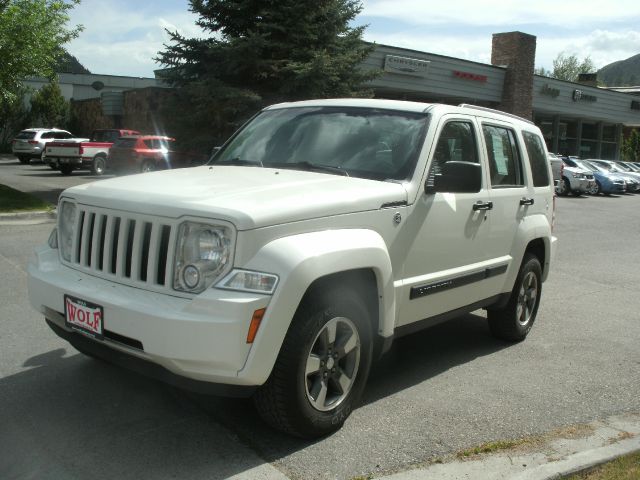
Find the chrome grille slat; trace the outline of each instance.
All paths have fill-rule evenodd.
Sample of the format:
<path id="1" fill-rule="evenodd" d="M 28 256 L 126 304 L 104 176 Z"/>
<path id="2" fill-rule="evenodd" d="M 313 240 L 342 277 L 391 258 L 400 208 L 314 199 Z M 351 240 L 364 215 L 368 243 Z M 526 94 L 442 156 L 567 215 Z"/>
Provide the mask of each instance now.
<path id="1" fill-rule="evenodd" d="M 160 235 L 162 230 L 157 222 L 153 222 L 152 225 L 150 237 L 150 241 L 147 265 L 146 281 L 157 286 L 158 256 L 160 243 L 161 239 Z"/>
<path id="2" fill-rule="evenodd" d="M 160 292 L 172 291 L 173 263 L 177 228 L 175 221 L 141 214 L 126 213 L 95 207 L 82 206 L 78 210 L 75 233 L 72 243 L 72 252 L 69 264 L 75 268 L 96 276 L 120 283 Z"/>
<path id="3" fill-rule="evenodd" d="M 140 221 L 137 221 L 134 228 L 133 243 L 130 247 L 131 248 L 130 257 L 130 278 L 136 281 L 140 280 L 140 265 L 141 257 L 142 237 L 142 233 L 144 226 L 144 222 Z"/>

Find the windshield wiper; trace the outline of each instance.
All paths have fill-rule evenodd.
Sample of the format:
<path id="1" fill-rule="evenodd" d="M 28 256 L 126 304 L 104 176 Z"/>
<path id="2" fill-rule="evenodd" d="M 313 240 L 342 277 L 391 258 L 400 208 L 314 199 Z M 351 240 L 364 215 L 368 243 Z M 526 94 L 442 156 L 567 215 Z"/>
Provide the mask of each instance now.
<path id="1" fill-rule="evenodd" d="M 267 167 L 285 168 L 302 170 L 309 171 L 316 171 L 340 175 L 350 177 L 349 173 L 341 167 L 321 164 L 316 164 L 305 161 L 303 162 L 296 162 L 288 163 L 284 162 L 276 163 L 268 163 Z"/>
<path id="2" fill-rule="evenodd" d="M 233 158 L 224 160 L 216 161 L 215 164 L 223 164 L 239 166 L 256 166 L 265 167 L 261 160 L 250 160 L 242 159 L 239 157 L 235 157 Z"/>

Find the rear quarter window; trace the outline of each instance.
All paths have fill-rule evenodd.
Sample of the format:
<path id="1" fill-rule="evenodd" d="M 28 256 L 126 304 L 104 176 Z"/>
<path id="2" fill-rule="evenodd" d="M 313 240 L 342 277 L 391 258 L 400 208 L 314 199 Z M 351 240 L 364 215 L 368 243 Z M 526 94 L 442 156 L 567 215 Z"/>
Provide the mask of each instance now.
<path id="1" fill-rule="evenodd" d="M 135 138 L 120 138 L 115 142 L 114 147 L 125 148 L 132 148 L 136 145 L 137 139 Z"/>
<path id="2" fill-rule="evenodd" d="M 32 139 L 35 137 L 36 133 L 35 131 L 22 131 L 15 137 L 16 139 L 27 140 Z"/>
<path id="3" fill-rule="evenodd" d="M 523 131 L 522 133 L 529 160 L 533 178 L 533 183 L 534 187 L 550 186 L 548 162 L 547 157 L 541 138 L 534 133 Z"/>

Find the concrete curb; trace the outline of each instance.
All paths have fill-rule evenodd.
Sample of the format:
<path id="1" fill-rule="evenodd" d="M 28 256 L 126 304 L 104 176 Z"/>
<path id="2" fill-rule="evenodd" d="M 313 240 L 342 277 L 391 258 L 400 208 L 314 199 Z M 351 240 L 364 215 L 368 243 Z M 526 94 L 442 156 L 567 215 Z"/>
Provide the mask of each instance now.
<path id="1" fill-rule="evenodd" d="M 589 433 L 585 435 L 551 435 L 545 440 L 526 450 L 515 449 L 477 456 L 476 458 L 462 460 L 454 459 L 444 463 L 437 463 L 375 478 L 382 480 L 422 480 L 428 478 L 444 480 L 557 480 L 592 468 L 624 455 L 640 451 L 640 414 L 627 414 L 613 417 L 584 426 Z"/>
<path id="2" fill-rule="evenodd" d="M 621 441 L 615 444 L 581 452 L 576 453 L 560 461 L 549 463 L 521 473 L 513 477 L 514 480 L 547 480 L 560 479 L 567 476 L 582 472 L 625 455 L 640 451 L 640 437 L 636 437 L 631 439 Z"/>
<path id="3" fill-rule="evenodd" d="M 31 224 L 53 222 L 57 217 L 57 210 L 42 210 L 40 211 L 32 211 L 18 212 L 0 213 L 0 224 Z"/>

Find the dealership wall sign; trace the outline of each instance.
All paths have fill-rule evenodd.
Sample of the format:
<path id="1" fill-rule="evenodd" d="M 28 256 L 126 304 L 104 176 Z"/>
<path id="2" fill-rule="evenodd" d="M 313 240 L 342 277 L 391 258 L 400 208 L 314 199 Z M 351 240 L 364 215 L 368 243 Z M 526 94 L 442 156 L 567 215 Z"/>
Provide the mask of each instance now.
<path id="1" fill-rule="evenodd" d="M 483 83 L 487 82 L 488 77 L 485 75 L 475 74 L 470 72 L 466 72 L 454 70 L 453 75 L 458 78 L 475 81 L 478 82 Z"/>
<path id="2" fill-rule="evenodd" d="M 555 99 L 557 97 L 561 94 L 559 89 L 550 87 L 547 83 L 541 88 L 540 92 L 542 95 L 546 95 L 551 97 Z"/>
<path id="3" fill-rule="evenodd" d="M 585 94 L 582 90 L 576 89 L 573 92 L 573 101 L 596 102 L 598 98 L 592 95 Z"/>
<path id="4" fill-rule="evenodd" d="M 406 57 L 391 55 L 386 55 L 384 63 L 384 71 L 392 73 L 423 77 L 427 77 L 428 69 L 430 63 L 429 61 Z"/>

